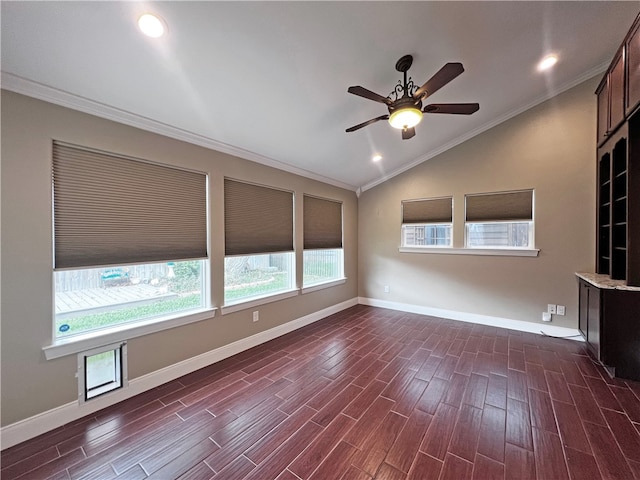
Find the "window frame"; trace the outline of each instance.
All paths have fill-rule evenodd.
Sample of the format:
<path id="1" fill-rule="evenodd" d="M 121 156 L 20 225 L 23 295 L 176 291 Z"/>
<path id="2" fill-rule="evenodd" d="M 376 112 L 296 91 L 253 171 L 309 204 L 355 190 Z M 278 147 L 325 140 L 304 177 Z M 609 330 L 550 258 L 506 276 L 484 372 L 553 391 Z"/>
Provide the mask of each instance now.
<path id="1" fill-rule="evenodd" d="M 88 155 L 113 157 L 117 161 L 131 161 L 154 168 L 159 167 L 176 171 L 202 175 L 204 183 L 204 222 L 206 257 L 192 258 L 169 258 L 153 261 L 130 262 L 126 265 L 195 260 L 201 260 L 202 294 L 203 306 L 172 313 L 109 326 L 98 330 L 94 330 L 64 337 L 57 337 L 55 306 L 55 272 L 61 270 L 76 270 L 84 268 L 100 268 L 117 267 L 123 265 L 87 265 L 80 267 L 55 268 L 55 249 L 52 250 L 53 258 L 51 275 L 52 287 L 51 344 L 43 347 L 46 359 L 49 360 L 102 347 L 107 344 L 111 344 L 192 323 L 214 318 L 217 309 L 211 305 L 211 250 L 210 225 L 211 219 L 209 190 L 211 181 L 210 175 L 205 172 L 175 165 L 138 158 L 118 153 L 108 152 L 88 147 L 71 144 L 53 139 L 52 143 L 51 158 L 53 172 L 54 162 L 65 158 L 57 156 L 54 161 L 54 148 L 71 149 Z M 51 232 L 52 244 L 55 245 L 56 226 L 55 221 L 54 181 L 52 176 Z"/>
<path id="2" fill-rule="evenodd" d="M 465 249 L 492 249 L 515 250 L 535 250 L 535 224 L 533 220 L 529 221 L 505 221 L 483 222 L 465 222 L 465 234 L 464 232 L 465 240 Z M 510 224 L 521 224 L 528 223 L 528 246 L 491 245 L 469 245 L 469 225 L 487 225 Z"/>
<path id="3" fill-rule="evenodd" d="M 454 224 L 454 201 L 453 195 L 448 196 L 431 197 L 401 200 L 401 214 L 400 249 L 449 249 L 453 248 Z M 449 228 L 449 243 L 444 245 L 431 244 L 417 245 L 407 245 L 405 242 L 405 228 L 410 226 L 419 226 L 424 228 L 445 226 Z M 433 219 L 433 221 L 413 221 L 414 217 L 407 218 L 405 210 L 405 205 L 413 203 L 424 203 L 425 207 L 430 202 L 434 202 L 435 208 L 438 208 L 436 202 L 441 203 L 449 199 L 448 215 L 449 221 L 443 221 L 443 212 L 431 212 L 428 214 L 422 211 L 422 215 L 418 215 L 419 219 Z M 431 209 L 426 207 L 427 211 Z"/>
<path id="4" fill-rule="evenodd" d="M 402 224 L 401 229 L 401 248 L 427 248 L 442 249 L 453 248 L 453 223 L 425 223 L 419 224 Z M 422 227 L 426 228 L 439 227 L 449 227 L 449 244 L 435 244 L 409 245 L 405 243 L 405 227 Z"/>
<path id="5" fill-rule="evenodd" d="M 302 276 L 301 281 L 303 294 L 345 283 L 344 226 L 344 205 L 342 201 L 304 193 L 303 198 L 303 237 L 302 260 Z M 305 270 L 307 263 L 305 259 L 307 252 L 321 252 L 324 251 L 336 252 L 339 256 L 338 275 L 311 283 L 305 283 Z M 320 216 L 320 226 L 316 223 Z"/>
<path id="6" fill-rule="evenodd" d="M 78 353 L 77 358 L 78 397 L 79 403 L 82 404 L 87 402 L 124 389 L 128 387 L 128 372 L 127 349 L 127 341 L 106 345 Z M 119 357 L 118 361 L 120 373 L 119 385 L 114 388 L 96 394 L 88 397 L 89 390 L 87 388 L 87 358 L 93 356 L 111 351 L 118 352 Z"/>
<path id="7" fill-rule="evenodd" d="M 296 233 L 295 216 L 296 192 L 289 189 L 228 177 L 224 177 L 224 188 L 223 194 L 224 200 L 223 219 L 225 243 L 224 248 L 223 266 L 227 258 L 242 256 L 267 255 L 285 253 L 292 255 L 290 260 L 292 280 L 291 288 L 235 300 L 227 303 L 223 292 L 223 304 L 221 308 L 222 315 L 246 309 L 298 295 L 300 289 L 296 287 L 297 278 L 296 255 Z M 281 228 L 277 230 L 278 236 L 277 245 L 288 250 L 282 250 L 257 240 L 255 233 L 248 241 L 242 238 L 241 229 L 238 225 L 238 218 L 229 219 L 226 215 L 237 213 L 237 217 L 257 218 L 263 222 L 264 215 L 256 217 L 256 211 L 246 208 L 246 202 L 250 205 L 264 207 L 265 202 L 254 202 L 260 191 L 264 192 L 266 203 L 280 208 L 284 206 L 285 195 L 291 195 L 288 200 L 285 214 L 286 222 L 282 223 L 282 215 L 276 217 Z M 281 230 L 289 231 L 290 227 L 291 238 L 284 237 Z M 223 273 L 222 285 L 226 287 L 227 275 Z M 268 213 L 273 219 L 273 211 Z M 258 214 L 263 210 L 257 209 Z"/>
<path id="8" fill-rule="evenodd" d="M 303 260 L 302 283 L 302 293 L 309 293 L 323 288 L 329 288 L 329 287 L 345 283 L 346 280 L 344 268 L 345 265 L 344 260 L 344 248 L 335 248 L 331 249 L 307 249 L 303 250 Z M 339 272 L 337 276 L 312 283 L 306 284 L 304 280 L 304 269 L 306 264 L 305 259 L 305 252 L 320 252 L 325 251 L 339 252 Z"/>
<path id="9" fill-rule="evenodd" d="M 509 251 L 531 251 L 540 252 L 535 246 L 535 190 L 532 188 L 505 191 L 482 193 L 464 194 L 464 201 L 465 210 L 464 223 L 464 248 L 468 250 L 491 250 L 496 251 L 500 250 Z M 524 218 L 528 214 L 518 215 L 515 216 L 523 218 L 503 218 L 499 214 L 493 219 L 468 220 L 468 199 L 472 197 L 485 197 L 505 195 L 515 195 L 526 192 L 530 192 L 530 218 Z M 528 233 L 529 243 L 527 247 L 515 246 L 489 245 L 473 246 L 469 244 L 469 231 L 468 226 L 471 224 L 512 224 L 515 223 L 529 223 Z"/>

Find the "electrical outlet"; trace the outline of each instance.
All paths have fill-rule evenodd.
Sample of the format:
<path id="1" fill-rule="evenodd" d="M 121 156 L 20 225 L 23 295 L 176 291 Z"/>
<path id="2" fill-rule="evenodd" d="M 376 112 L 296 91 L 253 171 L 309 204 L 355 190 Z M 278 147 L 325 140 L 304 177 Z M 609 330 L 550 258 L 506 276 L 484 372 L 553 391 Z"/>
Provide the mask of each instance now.
<path id="1" fill-rule="evenodd" d="M 554 304 L 548 304 L 547 313 L 554 314 L 556 314 L 556 305 Z"/>
<path id="2" fill-rule="evenodd" d="M 547 322 L 551 322 L 552 318 L 552 314 L 547 312 L 543 312 L 542 315 L 542 321 Z"/>
<path id="3" fill-rule="evenodd" d="M 259 311 L 254 311 L 253 314 L 253 322 L 258 322 L 259 320 Z"/>
<path id="4" fill-rule="evenodd" d="M 564 316 L 565 314 L 565 306 L 559 305 L 557 305 L 557 309 L 556 310 L 558 315 L 560 315 Z"/>
<path id="5" fill-rule="evenodd" d="M 385 285 L 384 288 L 384 293 L 390 293 L 390 287 L 389 285 Z"/>

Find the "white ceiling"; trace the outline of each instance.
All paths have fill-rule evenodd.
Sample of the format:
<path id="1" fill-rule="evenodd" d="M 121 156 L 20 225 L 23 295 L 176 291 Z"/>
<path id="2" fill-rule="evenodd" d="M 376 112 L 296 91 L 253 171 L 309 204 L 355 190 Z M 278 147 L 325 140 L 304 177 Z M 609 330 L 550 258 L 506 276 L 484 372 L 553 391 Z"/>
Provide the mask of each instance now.
<path id="1" fill-rule="evenodd" d="M 353 189 L 372 186 L 604 70 L 640 8 L 640 2 L 222 2 L 1 2 L 2 87 L 158 132 Z M 409 73 L 419 86 L 447 62 L 462 62 L 466 72 L 433 95 L 426 103 L 479 102 L 481 110 L 472 116 L 426 115 L 412 139 L 403 141 L 399 132 L 383 121 L 349 134 L 344 129 L 387 112 L 385 106 L 347 93 L 348 86 L 361 85 L 386 97 L 401 77 L 394 67 L 397 60 L 407 53 L 415 58 Z M 136 28 L 136 18 L 147 10 L 161 16 L 168 25 L 168 34 L 159 39 L 144 38 Z M 539 74 L 534 64 L 548 52 L 556 52 L 561 60 L 551 73 Z M 371 161 L 373 152 L 384 156 L 379 164 Z"/>

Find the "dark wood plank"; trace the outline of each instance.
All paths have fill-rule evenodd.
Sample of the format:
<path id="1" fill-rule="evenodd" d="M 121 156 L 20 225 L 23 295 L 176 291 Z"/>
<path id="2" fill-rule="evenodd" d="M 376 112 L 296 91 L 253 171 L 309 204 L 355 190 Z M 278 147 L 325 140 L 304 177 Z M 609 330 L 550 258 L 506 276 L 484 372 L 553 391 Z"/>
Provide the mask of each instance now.
<path id="1" fill-rule="evenodd" d="M 640 434 L 636 428 L 631 423 L 626 415 L 615 411 L 603 409 L 602 412 L 625 457 L 634 461 L 640 462 Z"/>
<path id="2" fill-rule="evenodd" d="M 301 454 L 288 468 L 299 477 L 306 480 L 340 441 L 347 431 L 349 431 L 355 423 L 354 419 L 342 414 L 335 418 Z"/>
<path id="3" fill-rule="evenodd" d="M 533 428 L 533 438 L 536 467 L 538 478 L 560 480 L 569 479 L 567 468 L 564 457 L 562 448 L 562 444 L 558 435 L 538 428 Z"/>
<path id="4" fill-rule="evenodd" d="M 598 480 L 603 479 L 594 457 L 584 452 L 565 447 L 565 455 L 568 467 L 570 478 L 573 480 Z"/>
<path id="5" fill-rule="evenodd" d="M 506 419 L 506 410 L 494 407 L 490 405 L 485 405 L 482 415 L 482 419 L 478 441 L 477 452 L 482 455 L 497 461 L 504 464 L 505 449 Z"/>
<path id="6" fill-rule="evenodd" d="M 533 451 L 532 432 L 528 404 L 509 398 L 507 402 L 506 441 L 514 445 Z"/>
<path id="7" fill-rule="evenodd" d="M 633 474 L 624 458 L 610 429 L 606 427 L 587 422 L 583 423 L 588 438 L 592 447 L 595 458 L 601 473 L 604 478 L 619 479 L 619 480 L 632 478 Z"/>
<path id="8" fill-rule="evenodd" d="M 505 479 L 537 480 L 534 454 L 532 450 L 527 450 L 508 443 L 505 446 Z"/>
<path id="9" fill-rule="evenodd" d="M 472 463 L 475 457 L 482 418 L 482 410 L 467 404 L 463 404 L 460 408 L 458 417 L 451 439 L 448 449 L 449 452 Z"/>
<path id="10" fill-rule="evenodd" d="M 433 418 L 430 414 L 425 413 L 419 410 L 415 410 L 404 426 L 387 454 L 385 462 L 403 472 L 407 473 L 410 467 Z"/>
<path id="11" fill-rule="evenodd" d="M 435 479 L 439 478 L 444 463 L 436 459 L 421 452 L 418 452 L 414 463 L 407 477 L 407 480 L 416 480 Z"/>
<path id="12" fill-rule="evenodd" d="M 458 413 L 458 409 L 447 404 L 441 403 L 431 421 L 429 427 L 420 447 L 420 450 L 440 460 L 444 461 L 448 448 L 450 439 L 456 424 Z"/>
<path id="13" fill-rule="evenodd" d="M 447 454 L 442 471 L 440 476 L 440 480 L 468 480 L 472 478 L 473 464 L 467 461 L 457 457 L 451 454 Z"/>
<path id="14" fill-rule="evenodd" d="M 564 446 L 576 450 L 581 451 L 591 456 L 592 451 L 585 433 L 578 413 L 574 405 L 554 401 L 553 405 L 560 435 Z"/>
<path id="15" fill-rule="evenodd" d="M 449 383 L 447 381 L 437 378 L 433 378 L 429 383 L 416 405 L 417 409 L 432 415 L 435 413 L 441 401 L 444 397 L 449 387 Z"/>
<path id="16" fill-rule="evenodd" d="M 504 464 L 478 454 L 475 459 L 472 476 L 472 480 L 504 480 L 505 476 L 505 466 Z"/>

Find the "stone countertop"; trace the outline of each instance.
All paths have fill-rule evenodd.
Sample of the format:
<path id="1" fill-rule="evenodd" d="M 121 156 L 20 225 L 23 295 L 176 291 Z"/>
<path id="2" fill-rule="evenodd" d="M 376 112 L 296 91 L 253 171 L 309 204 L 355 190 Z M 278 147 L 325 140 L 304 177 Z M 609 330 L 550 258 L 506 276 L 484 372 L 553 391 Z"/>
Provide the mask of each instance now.
<path id="1" fill-rule="evenodd" d="M 636 291 L 640 292 L 640 287 L 636 286 L 628 286 L 624 280 L 612 280 L 608 275 L 582 272 L 583 273 L 576 273 L 576 276 L 584 280 L 598 288 L 607 289 L 613 289 L 631 291 Z"/>

